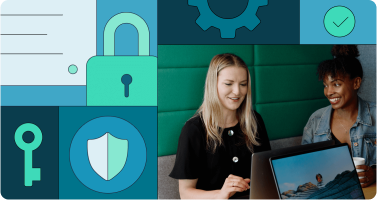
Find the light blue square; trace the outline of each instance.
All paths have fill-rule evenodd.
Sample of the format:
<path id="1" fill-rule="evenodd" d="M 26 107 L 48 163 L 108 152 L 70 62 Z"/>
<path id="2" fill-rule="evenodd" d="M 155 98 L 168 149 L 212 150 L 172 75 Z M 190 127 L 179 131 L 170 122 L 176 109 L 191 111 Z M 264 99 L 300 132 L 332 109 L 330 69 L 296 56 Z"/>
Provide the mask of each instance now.
<path id="1" fill-rule="evenodd" d="M 367 0 L 326 0 L 300 0 L 300 44 L 376 44 L 376 5 L 373 1 Z M 356 22 L 353 31 L 348 35 L 344 37 L 334 37 L 327 32 L 323 23 L 326 12 L 334 6 L 345 6 L 353 12 Z"/>
<path id="2" fill-rule="evenodd" d="M 103 55 L 103 47 L 104 39 L 103 35 L 106 24 L 110 18 L 119 13 L 130 12 L 138 15 L 147 23 L 150 35 L 150 55 L 157 57 L 157 1 L 153 0 L 137 0 L 132 1 L 120 0 L 97 0 L 97 55 Z M 117 29 L 115 33 L 115 55 L 138 55 L 138 32 L 134 26 L 130 24 L 121 24 Z"/>

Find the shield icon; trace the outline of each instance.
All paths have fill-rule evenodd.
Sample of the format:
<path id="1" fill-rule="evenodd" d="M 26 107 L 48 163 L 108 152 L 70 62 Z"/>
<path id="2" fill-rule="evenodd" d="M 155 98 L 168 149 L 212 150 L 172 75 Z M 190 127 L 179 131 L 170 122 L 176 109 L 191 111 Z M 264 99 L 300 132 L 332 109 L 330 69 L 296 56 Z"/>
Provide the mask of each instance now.
<path id="1" fill-rule="evenodd" d="M 98 138 L 89 140 L 87 142 L 87 148 L 89 161 L 91 166 L 96 173 L 106 181 L 110 180 L 116 176 L 122 170 L 125 165 L 127 159 L 128 151 L 128 140 L 120 139 L 115 137 L 109 133 L 105 133 L 104 135 Z"/>

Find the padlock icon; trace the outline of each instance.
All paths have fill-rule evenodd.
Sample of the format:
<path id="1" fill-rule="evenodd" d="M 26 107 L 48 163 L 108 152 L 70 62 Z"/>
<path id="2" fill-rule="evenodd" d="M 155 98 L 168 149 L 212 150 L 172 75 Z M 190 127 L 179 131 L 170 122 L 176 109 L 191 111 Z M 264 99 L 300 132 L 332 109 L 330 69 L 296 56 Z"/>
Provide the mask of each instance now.
<path id="1" fill-rule="evenodd" d="M 157 106 L 157 58 L 149 55 L 149 30 L 145 21 L 140 17 L 133 13 L 119 13 L 111 18 L 107 23 L 104 30 L 104 56 L 95 56 L 89 59 L 87 63 L 87 106 Z M 139 36 L 139 56 L 115 56 L 115 31 L 121 24 L 131 24 L 137 29 Z"/>

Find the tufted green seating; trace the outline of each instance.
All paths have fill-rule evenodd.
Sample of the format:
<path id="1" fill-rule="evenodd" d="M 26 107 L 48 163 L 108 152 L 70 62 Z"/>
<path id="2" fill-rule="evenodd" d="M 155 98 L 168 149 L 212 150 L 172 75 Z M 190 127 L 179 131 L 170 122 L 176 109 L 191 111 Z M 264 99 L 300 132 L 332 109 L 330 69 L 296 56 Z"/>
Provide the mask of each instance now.
<path id="1" fill-rule="evenodd" d="M 332 46 L 328 45 L 158 45 L 158 156 L 172 155 L 176 153 L 179 135 L 184 124 L 196 111 L 201 104 L 203 96 L 205 79 L 209 63 L 214 55 L 222 53 L 233 53 L 241 57 L 246 63 L 250 69 L 253 100 L 253 108 L 260 113 L 264 120 L 270 140 L 301 136 L 304 127 L 311 114 L 316 110 L 329 104 L 323 93 L 323 85 L 316 76 L 316 68 L 320 61 L 332 58 L 330 51 Z"/>

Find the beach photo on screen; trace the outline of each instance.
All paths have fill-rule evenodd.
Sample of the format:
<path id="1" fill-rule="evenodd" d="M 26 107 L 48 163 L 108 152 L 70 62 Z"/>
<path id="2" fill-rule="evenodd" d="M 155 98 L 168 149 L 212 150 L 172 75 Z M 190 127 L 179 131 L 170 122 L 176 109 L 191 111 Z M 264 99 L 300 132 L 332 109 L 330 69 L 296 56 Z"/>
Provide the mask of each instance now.
<path id="1" fill-rule="evenodd" d="M 364 198 L 363 193 L 358 178 L 357 173 L 349 153 L 347 146 L 341 146 L 339 147 L 303 154 L 276 159 L 271 160 L 277 185 L 281 199 L 321 199 L 325 198 L 336 199 L 353 199 Z"/>

